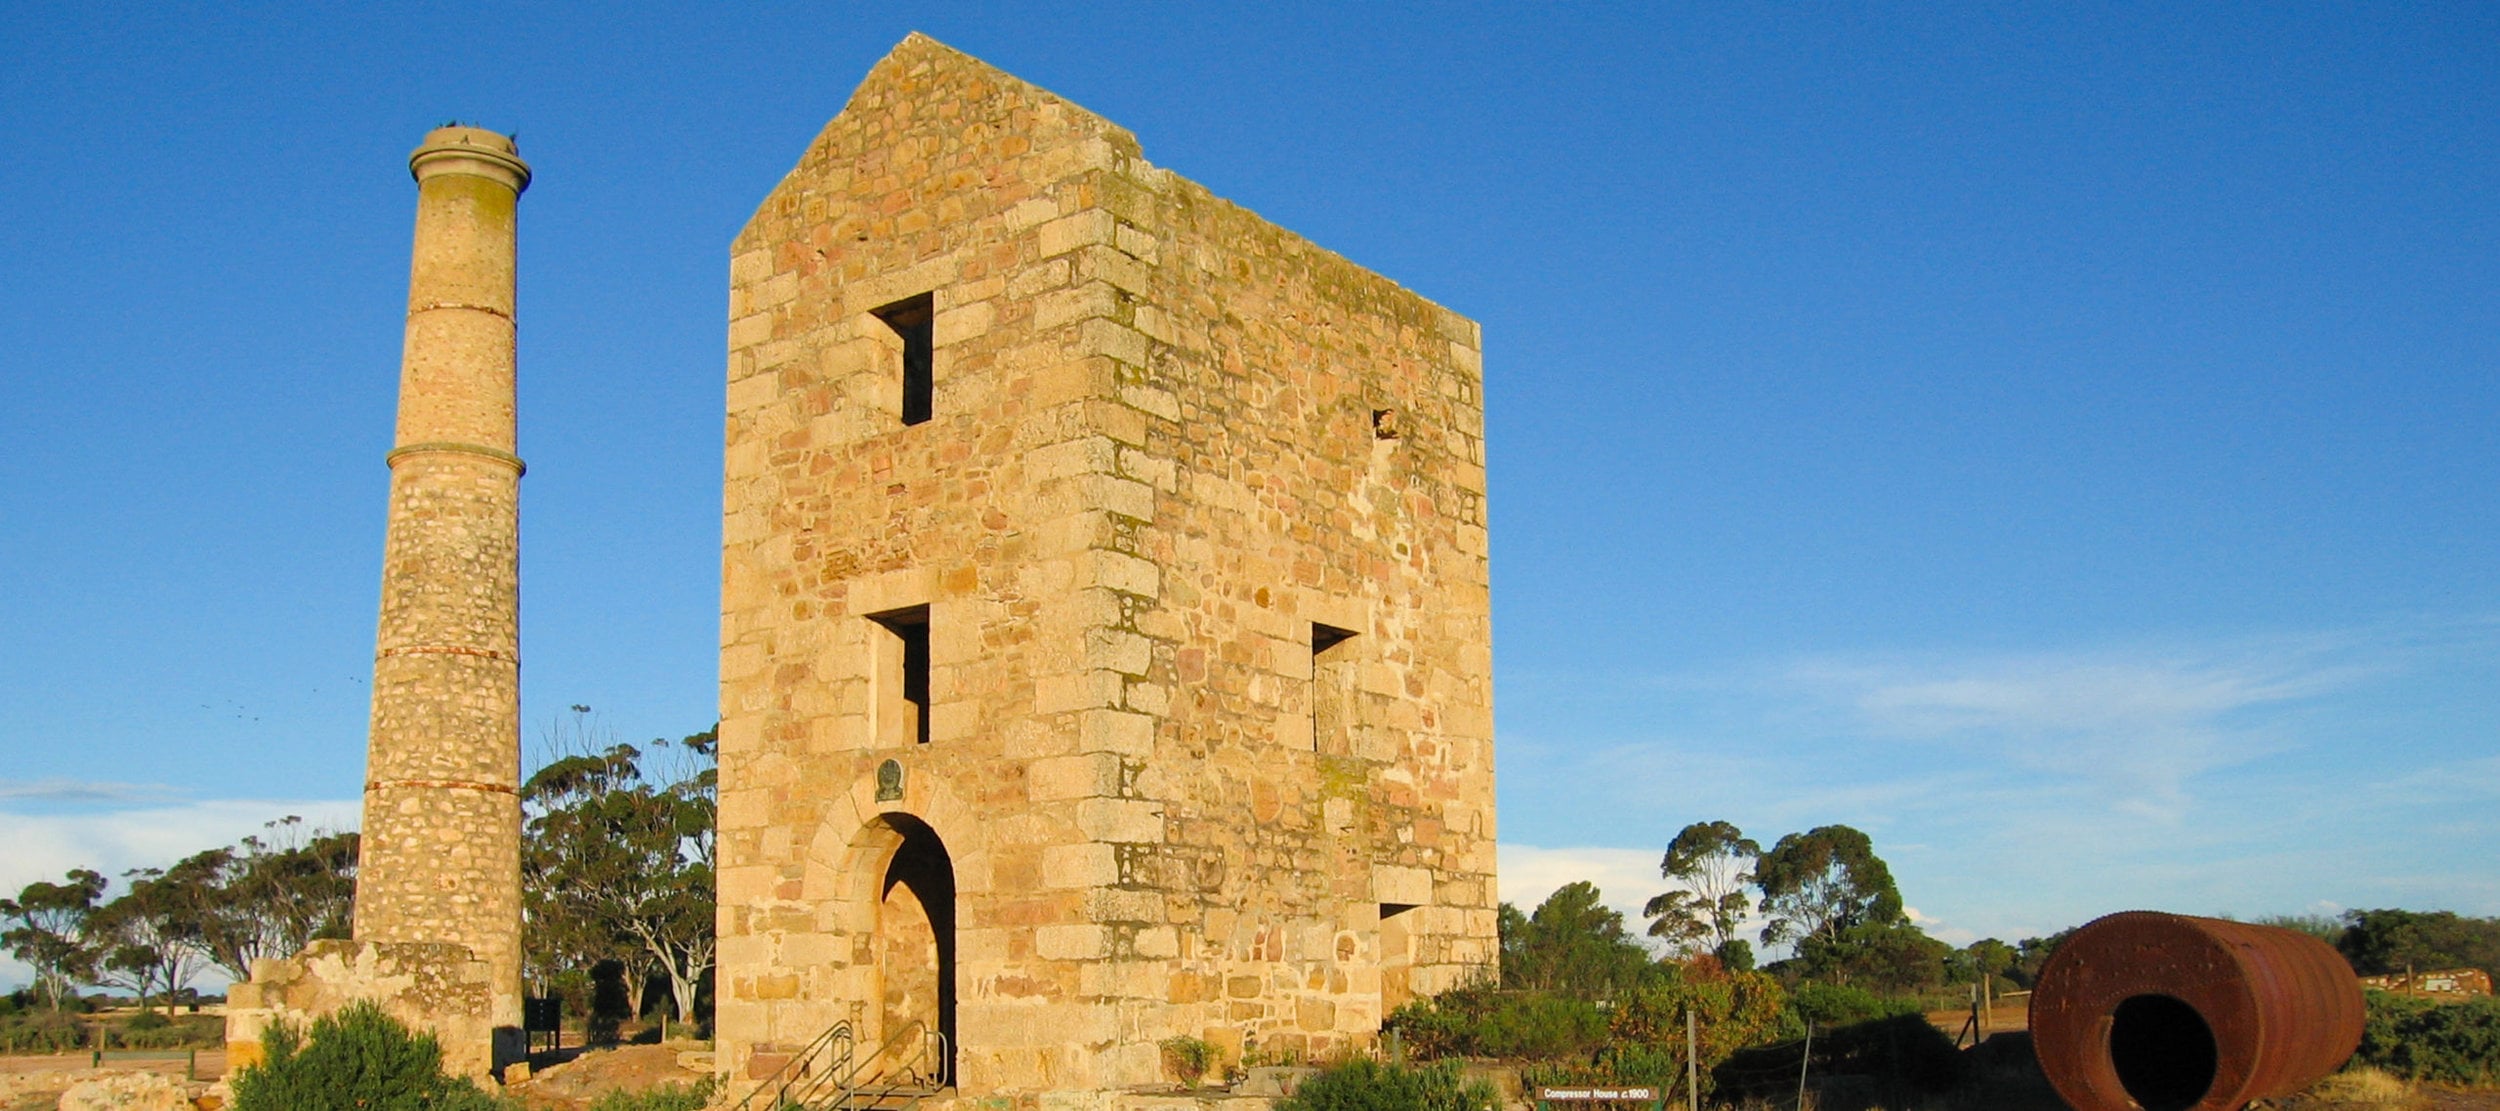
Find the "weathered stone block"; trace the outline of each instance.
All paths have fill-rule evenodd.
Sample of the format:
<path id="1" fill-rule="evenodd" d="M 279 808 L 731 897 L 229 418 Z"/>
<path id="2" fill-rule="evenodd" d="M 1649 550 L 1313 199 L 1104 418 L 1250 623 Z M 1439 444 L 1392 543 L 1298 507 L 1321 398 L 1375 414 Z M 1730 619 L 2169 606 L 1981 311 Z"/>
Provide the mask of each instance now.
<path id="1" fill-rule="evenodd" d="M 1159 804 L 1147 800 L 1085 799 L 1075 803 L 1079 830 L 1089 839 L 1102 842 L 1146 842 L 1163 840 L 1164 820 Z"/>
<path id="2" fill-rule="evenodd" d="M 1112 239 L 1114 217 L 1109 213 L 1098 210 L 1085 210 L 1040 225 L 1035 233 L 1038 254 L 1045 257 L 1063 254 L 1091 244 L 1109 243 Z"/>
<path id="3" fill-rule="evenodd" d="M 1094 797 L 1117 793 L 1119 777 L 1118 760 L 1100 755 L 1079 755 L 1033 761 L 1027 766 L 1028 798 L 1040 801 Z"/>
<path id="4" fill-rule="evenodd" d="M 1109 933 L 1102 926 L 1093 924 L 1042 926 L 1036 930 L 1035 946 L 1037 955 L 1048 960 L 1094 960 L 1107 956 Z"/>
<path id="5" fill-rule="evenodd" d="M 1079 889 L 1106 886 L 1118 882 L 1118 872 L 1113 845 L 1089 841 L 1081 843 L 1047 846 L 1042 852 L 1042 881 L 1045 887 Z"/>

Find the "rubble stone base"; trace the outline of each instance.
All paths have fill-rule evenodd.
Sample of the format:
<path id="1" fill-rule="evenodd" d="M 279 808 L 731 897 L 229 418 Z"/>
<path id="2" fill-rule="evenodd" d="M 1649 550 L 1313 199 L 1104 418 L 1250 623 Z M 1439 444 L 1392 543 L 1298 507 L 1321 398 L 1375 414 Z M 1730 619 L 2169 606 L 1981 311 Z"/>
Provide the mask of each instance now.
<path id="1" fill-rule="evenodd" d="M 441 1045 L 447 1073 L 488 1078 L 500 1062 L 520 1059 L 521 1030 L 495 1024 L 491 969 L 464 947 L 449 943 L 316 941 L 295 958 L 255 961 L 251 981 L 229 988 L 226 1038 L 230 1073 L 262 1061 L 261 1033 L 276 1020 L 300 1027 L 357 1001 L 369 1000 L 413 1030 L 431 1033 Z"/>

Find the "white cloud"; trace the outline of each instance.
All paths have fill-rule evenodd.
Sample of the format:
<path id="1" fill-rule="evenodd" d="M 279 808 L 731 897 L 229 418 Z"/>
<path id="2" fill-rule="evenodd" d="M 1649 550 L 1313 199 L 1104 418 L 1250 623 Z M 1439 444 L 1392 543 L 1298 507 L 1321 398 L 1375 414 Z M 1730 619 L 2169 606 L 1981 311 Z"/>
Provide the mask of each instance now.
<path id="1" fill-rule="evenodd" d="M 1503 842 L 1497 845 L 1500 898 L 1530 912 L 1560 887 L 1576 881 L 1589 881 L 1599 888 L 1607 905 L 1622 909 L 1629 906 L 1628 916 L 1638 920 L 1638 909 L 1667 885 L 1658 873 L 1662 851 L 1596 847 L 1549 848 Z"/>
<path id="2" fill-rule="evenodd" d="M 360 817 L 360 800 L 259 800 L 229 799 L 76 813 L 38 814 L 0 810 L 0 842 L 10 849 L 0 860 L 0 890 L 11 893 L 36 880 L 58 880 L 69 868 L 92 868 L 114 877 L 131 868 L 168 865 L 192 853 L 233 843 L 244 836 L 260 833 L 266 823 L 296 814 L 310 826 L 332 829 L 354 828 Z"/>
<path id="3" fill-rule="evenodd" d="M 2424 794 L 2452 796 L 2500 796 L 2500 755 L 2432 765 L 2416 769 L 2372 786 L 2378 792 L 2399 797 Z"/>
<path id="4" fill-rule="evenodd" d="M 1634 934 L 1647 928 L 1640 908 L 1668 885 L 1658 874 L 1662 851 L 1596 847 L 1549 848 L 1503 842 L 1497 845 L 1500 899 L 1530 913 L 1559 887 L 1582 880 L 1598 886 L 1605 905 L 1624 913 Z"/>
<path id="5" fill-rule="evenodd" d="M 1514 699 L 1502 739 L 1503 832 L 1540 845 L 1569 845 L 1561 867 L 1505 848 L 1506 896 L 1526 909 L 1560 882 L 1589 877 L 1628 910 L 1639 902 L 1599 879 L 1605 852 L 1636 863 L 1643 895 L 1664 889 L 1654 862 L 1676 829 L 1693 820 L 1730 819 L 1767 844 L 1784 832 L 1839 822 L 1864 830 L 1942 938 L 2040 936 L 2111 911 L 2138 907 L 2247 916 L 2295 911 L 2328 898 L 2345 905 L 2437 907 L 2477 914 L 2500 913 L 2500 883 L 2478 864 L 2500 849 L 2500 821 L 2486 805 L 2500 790 L 2500 724 L 2485 693 L 2500 672 L 2500 627 L 2488 621 L 2421 619 L 2334 632 L 2143 641 L 2028 652 L 1849 652 L 1643 678 L 1599 677 L 1552 687 L 1602 690 L 1589 699 Z"/>
<path id="6" fill-rule="evenodd" d="M 0 857 L 0 892 L 12 897 L 30 882 L 59 880 L 72 868 L 92 868 L 116 881 L 106 897 L 121 890 L 120 875 L 133 868 L 166 866 L 199 851 L 235 843 L 244 836 L 261 833 L 265 824 L 289 815 L 301 816 L 309 826 L 331 829 L 355 828 L 360 818 L 360 800 L 256 800 L 232 799 L 54 814 L 0 810 L 0 844 L 9 847 Z M 32 978 L 23 965 L 0 955 L 0 985 L 22 985 Z M 58 800 L 62 795 L 20 795 L 0 797 Z"/>
<path id="7" fill-rule="evenodd" d="M 1802 693 L 1840 707 L 1863 730 L 1881 737 L 1951 744 L 2023 772 L 2088 788 L 2108 807 L 2133 818 L 2174 824 L 2192 804 L 2191 784 L 2197 777 L 2281 751 L 2289 741 L 2253 717 L 2334 692 L 2384 667 L 2349 637 L 2299 637 L 2194 650 L 2145 649 L 1952 659 L 1817 659 L 1795 666 L 1787 677 Z"/>
<path id="8" fill-rule="evenodd" d="M 1979 939 L 1980 935 L 1971 929 L 1953 925 L 1925 913 L 1914 906 L 1904 905 L 1904 913 L 1911 923 L 1931 937 L 1957 947 L 1964 947 Z"/>
<path id="9" fill-rule="evenodd" d="M 94 781 L 52 778 L 32 781 L 0 780 L 0 800 L 51 802 L 130 802 L 163 800 L 179 793 L 168 786 L 135 784 L 107 781 Z"/>

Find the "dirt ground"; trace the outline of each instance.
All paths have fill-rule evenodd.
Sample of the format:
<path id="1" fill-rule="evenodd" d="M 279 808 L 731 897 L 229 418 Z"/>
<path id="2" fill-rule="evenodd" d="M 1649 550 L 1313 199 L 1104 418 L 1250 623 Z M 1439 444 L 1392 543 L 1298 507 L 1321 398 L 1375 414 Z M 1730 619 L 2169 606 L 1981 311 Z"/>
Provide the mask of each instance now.
<path id="1" fill-rule="evenodd" d="M 703 1070 L 686 1068 L 682 1055 L 707 1048 L 701 1043 L 677 1042 L 592 1050 L 567 1050 L 569 1060 L 540 1069 L 531 1079 L 508 1089 L 533 1111 L 586 1111 L 595 1099 L 610 1092 L 647 1090 L 666 1084 L 691 1084 L 704 1076 Z M 60 1093 L 73 1082 L 96 1074 L 88 1053 L 0 1057 L 0 1111 L 54 1111 Z M 2468 1092 L 2422 1087 L 2404 1103 L 2346 1103 L 2305 1095 L 2254 1105 L 2256 1111 L 2500 1111 L 2500 1092 Z M 2061 1106 L 2034 1076 L 2026 1083 L 2007 1082 L 1934 1100 L 1919 1111 L 2058 1111 Z M 183 1074 L 183 1060 L 108 1061 L 103 1071 Z M 198 1058 L 198 1077 L 205 1082 L 223 1074 L 225 1064 L 223 1051 L 202 1051 Z M 1821 1101 L 1824 1111 L 1871 1105 L 1836 1090 Z"/>
<path id="2" fill-rule="evenodd" d="M 61 1093 L 77 1081 L 103 1073 L 154 1072 L 181 1079 L 187 1062 L 180 1058 L 107 1061 L 100 1069 L 94 1066 L 90 1052 L 80 1051 L 72 1054 L 0 1056 L 0 1111 L 52 1111 Z M 209 1082 L 224 1074 L 225 1052 L 221 1049 L 198 1051 L 196 1079 Z"/>
<path id="3" fill-rule="evenodd" d="M 1998 999 L 1984 1017 L 1985 1035 L 2028 1030 L 2028 1000 L 2025 996 L 2012 999 Z M 1926 1012 L 1924 1016 L 1927 1022 L 1949 1037 L 1963 1036 L 1968 1045 L 1966 1029 L 1972 1017 L 1970 1008 L 1966 1007 Z"/>
<path id="4" fill-rule="evenodd" d="M 707 1074 L 708 1064 L 699 1069 L 686 1068 L 681 1054 L 709 1049 L 704 1043 L 676 1042 L 658 1045 L 633 1045 L 573 1052 L 571 1059 L 539 1070 L 530 1079 L 507 1089 L 533 1111 L 585 1111 L 596 1098 L 613 1091 L 641 1091 L 667 1084 L 692 1084 Z"/>
<path id="5" fill-rule="evenodd" d="M 2321 1100 L 2300 1095 L 2270 1104 L 2260 1103 L 2257 1107 L 2269 1107 L 2283 1111 L 2500 1111 L 2500 1092 L 2468 1092 L 2425 1087 L 2416 1090 L 2409 1102 L 2397 1104 L 2363 1104 Z"/>
<path id="6" fill-rule="evenodd" d="M 597 1097 L 616 1091 L 641 1091 L 667 1084 L 690 1084 L 702 1078 L 706 1071 L 683 1067 L 680 1054 L 709 1048 L 701 1043 L 677 1042 L 664 1045 L 640 1045 L 591 1050 L 567 1049 L 565 1061 L 538 1070 L 531 1078 L 507 1089 L 533 1111 L 585 1111 Z M 98 1074 L 89 1053 L 53 1055 L 0 1056 L 0 1111 L 52 1111 L 67 1086 Z M 182 1059 L 108 1061 L 100 1072 L 156 1072 L 180 1078 L 186 1065 Z M 211 1082 L 224 1074 L 226 1054 L 221 1050 L 199 1052 L 196 1079 Z"/>

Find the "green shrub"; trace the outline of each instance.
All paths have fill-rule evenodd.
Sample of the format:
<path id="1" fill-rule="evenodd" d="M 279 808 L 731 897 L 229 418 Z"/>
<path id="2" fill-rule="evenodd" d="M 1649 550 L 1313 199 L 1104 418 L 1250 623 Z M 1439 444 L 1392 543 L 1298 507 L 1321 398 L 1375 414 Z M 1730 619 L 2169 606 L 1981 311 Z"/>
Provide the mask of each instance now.
<path id="1" fill-rule="evenodd" d="M 589 1111 L 701 1111 L 709 1102 L 717 1087 L 716 1078 L 706 1077 L 692 1084 L 668 1084 L 636 1093 L 611 1092 L 593 1102 Z"/>
<path id="2" fill-rule="evenodd" d="M 1186 1086 L 1195 1088 L 1215 1063 L 1215 1049 L 1210 1043 L 1192 1036 L 1180 1035 L 1162 1040 L 1159 1044 L 1163 1062 Z"/>
<path id="3" fill-rule="evenodd" d="M 108 1043 L 116 1047 L 138 1049 L 206 1048 L 221 1045 L 225 1027 L 222 1020 L 211 1016 L 185 1016 L 177 1021 L 155 1016 L 155 1023 L 141 1023 L 137 1017 L 119 1028 L 108 1030 Z"/>
<path id="4" fill-rule="evenodd" d="M 1607 1017 L 1591 1003 L 1558 996 L 1539 995 L 1509 999 L 1488 1016 L 1480 1031 L 1477 1054 L 1512 1059 L 1550 1058 L 1585 1053 L 1605 1037 Z"/>
<path id="5" fill-rule="evenodd" d="M 578 1026 L 587 1022 L 594 993 L 593 981 L 588 971 L 580 968 L 567 968 L 552 975 L 546 984 L 545 993 L 560 999 L 564 1021 Z"/>
<path id="6" fill-rule="evenodd" d="M 1421 1061 L 1476 1053 L 1477 1033 L 1493 992 L 1477 987 L 1455 989 L 1436 997 L 1418 998 L 1399 1006 L 1383 1019 L 1383 1036 L 1395 1033 L 1406 1053 Z"/>
<path id="7" fill-rule="evenodd" d="M 1536 1060 L 1586 1056 L 1604 1042 L 1608 1019 L 1596 1004 L 1559 994 L 1534 991 L 1504 991 L 1483 987 L 1456 989 L 1433 998 L 1413 1001 L 1394 1011 L 1384 1026 L 1397 1031 L 1405 1050 L 1420 1061 L 1459 1056 Z"/>
<path id="8" fill-rule="evenodd" d="M 1851 1075 L 1872 1078 L 1896 1094 L 1912 1089 L 1934 1093 L 1952 1088 L 1964 1078 L 1968 1061 L 1951 1039 L 1916 1014 L 1903 1014 L 1814 1032 L 1810 1069 L 1817 1076 Z M 1715 1065 L 1711 1082 L 1723 1097 L 1758 1098 L 1793 1089 L 1803 1044 L 1796 1042 L 1751 1047 L 1735 1053 Z"/>
<path id="9" fill-rule="evenodd" d="M 445 1075 L 439 1043 L 429 1034 L 414 1034 L 371 1002 L 360 1002 L 313 1021 L 308 1036 L 283 1023 L 272 1023 L 263 1034 L 264 1061 L 237 1072 L 232 1083 L 235 1111 L 497 1111 L 508 1105 L 480 1091 L 470 1080 Z"/>
<path id="10" fill-rule="evenodd" d="M 1266 1046 L 1253 1045 L 1246 1048 L 1238 1063 L 1241 1070 L 1264 1067 L 1304 1067 L 1310 1063 L 1302 1046 L 1271 1044 Z"/>
<path id="11" fill-rule="evenodd" d="M 22 1014 L 0 1022 L 0 1051 L 11 1053 L 60 1053 L 85 1046 L 87 1037 L 83 1024 L 72 1014 L 40 1010 Z"/>
<path id="12" fill-rule="evenodd" d="M 1653 1085 L 1680 1090 L 1685 1079 L 1685 1013 L 1693 1012 L 1705 1094 L 1713 1066 L 1744 1047 L 1775 1040 L 1789 1024 L 1786 995 L 1776 980 L 1761 972 L 1731 971 L 1715 958 L 1706 956 L 1659 964 L 1642 983 L 1621 993 L 1610 1008 L 1552 993 L 1494 991 L 1474 986 L 1401 1007 L 1387 1022 L 1420 1057 L 1487 1056 L 1525 1062 L 1521 1075 L 1525 1083 L 1567 1086 L 1586 1084 Z"/>
<path id="13" fill-rule="evenodd" d="M 1679 1107 L 1686 1075 L 1682 1043 L 1672 1045 L 1617 1041 L 1608 1043 L 1591 1056 L 1572 1060 L 1554 1060 L 1531 1063 L 1520 1070 L 1521 1083 L 1526 1087 L 1632 1086 L 1653 1085 Z"/>
<path id="14" fill-rule="evenodd" d="M 2361 1044 L 2353 1058 L 2354 1063 L 2373 1066 L 2412 1080 L 2457 1085 L 2489 1085 L 2500 1082 L 2500 999 L 2488 998 L 2449 1003 L 2372 991 L 2365 994 L 2365 1028 Z"/>
<path id="15" fill-rule="evenodd" d="M 127 1031 L 136 1031 L 143 1032 L 163 1029 L 171 1025 L 171 1019 L 164 1015 L 151 1010 L 144 1010 L 137 1015 L 133 1016 L 124 1022 L 122 1028 Z"/>
<path id="16" fill-rule="evenodd" d="M 1704 956 L 1661 966 L 1664 975 L 1623 999 L 1610 1018 L 1607 1047 L 1597 1058 L 1598 1073 L 1589 1079 L 1622 1083 L 1668 1083 L 1682 1077 L 1688 1011 L 1694 1016 L 1693 1032 L 1699 1060 L 1703 1095 L 1711 1092 L 1712 1068 L 1740 1049 L 1774 1040 L 1784 1028 L 1788 997 L 1777 981 L 1763 972 L 1729 972 L 1714 958 Z"/>
<path id="17" fill-rule="evenodd" d="M 1915 1000 L 1884 997 L 1854 986 L 1814 982 L 1799 983 L 1789 994 L 1789 1004 L 1800 1018 L 1820 1028 L 1839 1027 L 1901 1015 L 1921 1013 L 1921 1008 Z"/>
<path id="18" fill-rule="evenodd" d="M 1464 1077 L 1456 1061 L 1411 1067 L 1389 1065 L 1361 1057 L 1323 1070 L 1305 1080 L 1293 1094 L 1276 1104 L 1278 1111 L 1494 1111 L 1499 1099 L 1489 1083 Z"/>

